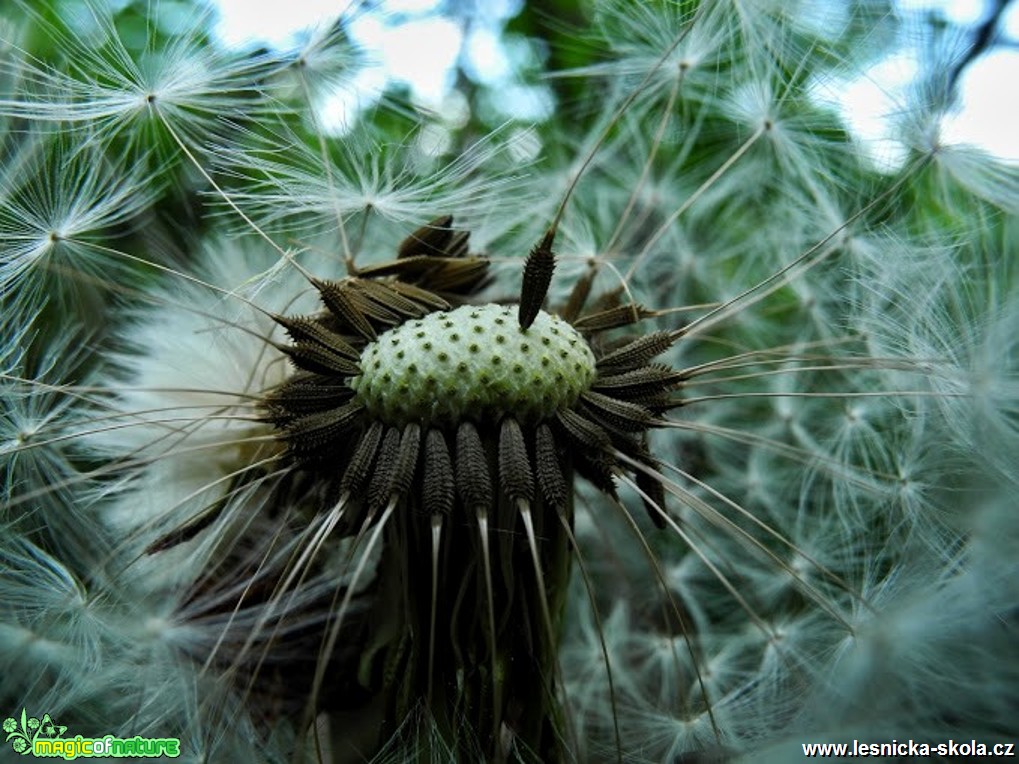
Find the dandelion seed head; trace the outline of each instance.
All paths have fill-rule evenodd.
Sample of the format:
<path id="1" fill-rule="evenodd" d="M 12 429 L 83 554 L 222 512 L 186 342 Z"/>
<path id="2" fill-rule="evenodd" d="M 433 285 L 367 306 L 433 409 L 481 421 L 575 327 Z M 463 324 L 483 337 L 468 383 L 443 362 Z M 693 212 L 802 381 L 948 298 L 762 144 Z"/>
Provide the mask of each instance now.
<path id="1" fill-rule="evenodd" d="M 0 669 L 12 678 L 46 665 L 53 686 L 14 686 L 28 705 L 78 712 L 90 725 L 184 736 L 206 761 L 328 757 L 346 744 L 386 758 L 508 758 L 536 741 L 535 760 L 771 755 L 794 736 L 869 739 L 888 730 L 1003 730 L 1017 675 L 1007 658 L 1016 599 L 1012 504 L 1017 444 L 1013 295 L 1014 173 L 940 137 L 944 93 L 931 86 L 929 106 L 905 103 L 900 127 L 918 161 L 877 172 L 838 119 L 813 100 L 819 83 L 838 82 L 892 43 L 896 19 L 865 3 L 834 9 L 739 1 L 689 6 L 598 1 L 592 29 L 549 58 L 572 67 L 548 88 L 560 102 L 528 146 L 514 145 L 515 126 L 489 133 L 479 112 L 432 115 L 384 102 L 349 116 L 340 137 L 324 125 L 318 101 L 350 86 L 362 61 L 341 18 L 286 54 L 226 54 L 195 25 L 125 34 L 115 13 L 87 4 L 81 38 L 18 4 L 52 39 L 54 56 L 10 48 L 0 67 L 0 225 L 4 306 L 16 318 L 3 335 L 0 423 L 5 535 L 0 541 Z M 508 307 L 528 249 L 519 309 Z"/>
<path id="2" fill-rule="evenodd" d="M 61 274 L 69 271 L 95 275 L 109 268 L 121 268 L 116 259 L 92 244 L 105 233 L 130 223 L 153 200 L 156 191 L 141 168 L 109 163 L 86 144 L 33 136 L 21 150 L 21 171 L 5 191 L 4 204 L 0 209 L 0 237 L 5 243 L 5 255 L 0 266 L 0 283 L 31 302 L 40 291 L 59 283 Z"/>
<path id="3" fill-rule="evenodd" d="M 36 8 L 24 12 L 44 27 L 72 65 L 62 69 L 41 61 L 25 60 L 17 71 L 21 89 L 13 98 L 0 101 L 0 115 L 22 118 L 84 130 L 100 143 L 124 138 L 128 147 L 139 154 L 159 148 L 159 140 L 152 140 L 167 126 L 199 147 L 222 127 L 220 119 L 253 107 L 251 77 L 271 70 L 266 56 L 236 56 L 203 44 L 202 35 L 209 11 L 192 15 L 184 29 L 176 30 L 165 45 L 155 45 L 154 29 L 147 27 L 144 45 L 128 45 L 117 27 L 117 19 L 110 8 L 90 1 L 80 8 L 77 16 L 64 20 L 68 27 L 50 25 Z M 91 28 L 95 34 L 82 36 L 81 28 Z"/>

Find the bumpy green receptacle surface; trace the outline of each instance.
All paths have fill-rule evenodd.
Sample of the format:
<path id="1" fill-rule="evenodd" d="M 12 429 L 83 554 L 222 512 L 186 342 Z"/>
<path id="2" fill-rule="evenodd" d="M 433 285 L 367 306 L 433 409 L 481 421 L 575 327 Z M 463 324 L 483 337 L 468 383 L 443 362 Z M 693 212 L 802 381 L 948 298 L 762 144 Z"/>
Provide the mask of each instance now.
<path id="1" fill-rule="evenodd" d="M 515 307 L 488 305 L 461 307 L 451 311 L 436 312 L 391 329 L 366 346 L 361 356 L 362 375 L 352 381 L 357 397 L 373 415 L 390 424 L 399 425 L 414 421 L 426 424 L 454 424 L 464 420 L 496 420 L 509 413 L 521 421 L 538 421 L 573 403 L 595 378 L 595 358 L 586 341 L 573 327 L 561 319 L 541 311 L 528 330 L 519 326 Z"/>

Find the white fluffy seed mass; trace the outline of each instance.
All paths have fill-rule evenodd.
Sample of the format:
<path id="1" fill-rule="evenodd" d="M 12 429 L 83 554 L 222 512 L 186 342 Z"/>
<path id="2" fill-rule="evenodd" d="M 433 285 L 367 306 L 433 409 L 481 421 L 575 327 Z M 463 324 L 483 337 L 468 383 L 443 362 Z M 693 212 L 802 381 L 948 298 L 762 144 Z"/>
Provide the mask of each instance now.
<path id="1" fill-rule="evenodd" d="M 521 329 L 514 308 L 485 304 L 432 313 L 421 319 L 409 321 L 385 333 L 364 348 L 361 358 L 362 374 L 352 382 L 358 398 L 374 416 L 397 426 L 412 421 L 428 424 L 453 424 L 465 418 L 494 421 L 511 412 L 520 421 L 539 421 L 572 404 L 595 378 L 595 357 L 583 337 L 565 321 L 541 310 L 529 329 Z"/>

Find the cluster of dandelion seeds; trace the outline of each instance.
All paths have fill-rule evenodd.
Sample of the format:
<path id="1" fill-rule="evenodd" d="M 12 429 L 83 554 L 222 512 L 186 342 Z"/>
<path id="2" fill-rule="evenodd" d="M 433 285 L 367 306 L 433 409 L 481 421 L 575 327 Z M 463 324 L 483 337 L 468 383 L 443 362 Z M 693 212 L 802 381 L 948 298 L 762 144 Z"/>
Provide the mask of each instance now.
<path id="1" fill-rule="evenodd" d="M 525 6 L 507 34 L 553 110 L 535 125 L 498 111 L 500 89 L 464 69 L 456 84 L 463 120 L 425 108 L 395 88 L 331 126 L 320 108 L 323 95 L 353 86 L 368 57 L 349 36 L 359 10 L 308 33 L 296 50 L 227 49 L 209 35 L 210 14 L 197 3 L 16 2 L 0 10 L 0 445 L 0 697 L 3 716 L 46 714 L 79 735 L 180 737 L 182 757 L 196 761 L 674 761 L 697 755 L 787 761 L 807 742 L 974 739 L 992 745 L 1019 737 L 1019 577 L 1013 492 L 1019 487 L 1019 329 L 1015 271 L 1019 176 L 1012 165 L 939 139 L 953 68 L 969 51 L 885 3 L 647 2 L 592 0 L 558 23 Z M 929 33 L 927 69 L 901 105 L 899 163 L 878 165 L 820 95 Z M 455 9 L 464 30 L 482 19 Z"/>

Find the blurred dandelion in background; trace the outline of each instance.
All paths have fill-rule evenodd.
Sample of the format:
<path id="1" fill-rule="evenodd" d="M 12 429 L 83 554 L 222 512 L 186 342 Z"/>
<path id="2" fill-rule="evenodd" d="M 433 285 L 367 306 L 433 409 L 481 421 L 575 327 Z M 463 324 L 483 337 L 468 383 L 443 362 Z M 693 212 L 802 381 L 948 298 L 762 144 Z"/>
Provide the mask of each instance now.
<path id="1" fill-rule="evenodd" d="M 712 2 L 408 2 L 263 8 L 163 0 L 17 0 L 0 8 L 0 449 L 3 498 L 0 543 L 0 713 L 50 715 L 74 735 L 180 737 L 182 757 L 196 761 L 676 761 L 704 757 L 791 761 L 810 743 L 975 740 L 990 746 L 1019 738 L 1019 515 L 1019 305 L 1015 275 L 1019 174 L 1008 94 L 1019 14 L 1007 0 L 973 4 Z"/>

